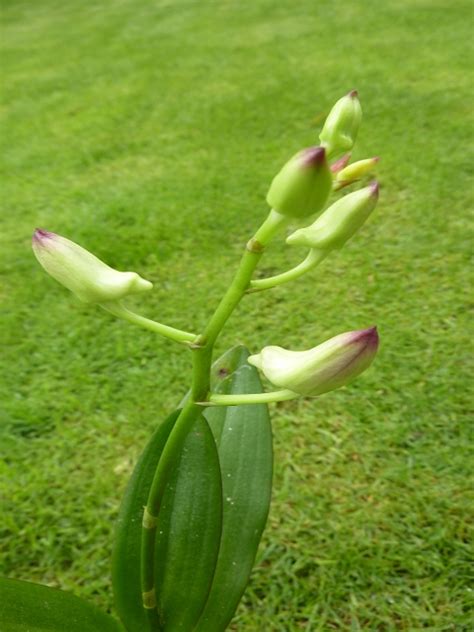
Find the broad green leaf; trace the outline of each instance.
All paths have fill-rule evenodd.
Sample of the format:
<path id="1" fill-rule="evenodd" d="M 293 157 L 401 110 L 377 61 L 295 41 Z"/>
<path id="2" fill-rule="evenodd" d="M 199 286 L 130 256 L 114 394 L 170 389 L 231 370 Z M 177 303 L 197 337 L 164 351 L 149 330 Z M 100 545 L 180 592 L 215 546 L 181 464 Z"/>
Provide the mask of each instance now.
<path id="1" fill-rule="evenodd" d="M 158 428 L 145 449 L 135 469 L 126 491 L 120 512 L 113 561 L 113 582 L 117 611 L 129 632 L 145 632 L 155 630 L 190 630 L 196 622 L 205 605 L 212 581 L 218 553 L 222 523 L 222 493 L 220 469 L 214 438 L 204 417 L 199 416 L 186 439 L 165 491 L 159 516 L 156 546 L 156 589 L 160 624 L 150 622 L 149 613 L 142 608 L 140 581 L 140 554 L 142 517 L 154 473 L 164 446 L 179 413 L 175 412 Z"/>
<path id="2" fill-rule="evenodd" d="M 146 504 L 153 476 L 163 448 L 180 411 L 175 411 L 157 429 L 142 453 L 130 479 L 123 498 L 118 518 L 112 564 L 112 577 L 115 603 L 118 614 L 129 632 L 146 632 L 153 630 L 147 614 L 142 605 L 140 578 L 141 527 L 143 514 L 143 508 Z"/>
<path id="3" fill-rule="evenodd" d="M 227 628 L 248 582 L 270 506 L 272 477 L 272 438 L 268 407 L 260 404 L 231 407 L 206 408 L 205 414 L 216 440 L 221 468 L 223 489 L 223 527 L 218 561 L 210 595 L 195 632 L 221 632 Z M 252 393 L 262 392 L 262 386 L 256 369 L 247 364 L 248 351 L 243 347 L 237 347 L 230 350 L 213 365 L 213 377 L 214 389 L 224 393 Z"/>
<path id="4" fill-rule="evenodd" d="M 119 632 L 123 630 L 122 626 L 110 616 L 93 605 L 69 593 L 39 584 L 3 578 L 0 578 L 0 631 L 5 632 Z"/>
<path id="5" fill-rule="evenodd" d="M 205 418 L 201 414 L 187 438 L 165 493 L 160 511 L 156 547 L 156 572 L 155 579 L 158 608 L 165 632 L 180 630 L 187 632 L 194 628 L 206 603 L 213 580 L 219 549 L 222 525 L 222 491 L 220 467 L 215 441 Z"/>

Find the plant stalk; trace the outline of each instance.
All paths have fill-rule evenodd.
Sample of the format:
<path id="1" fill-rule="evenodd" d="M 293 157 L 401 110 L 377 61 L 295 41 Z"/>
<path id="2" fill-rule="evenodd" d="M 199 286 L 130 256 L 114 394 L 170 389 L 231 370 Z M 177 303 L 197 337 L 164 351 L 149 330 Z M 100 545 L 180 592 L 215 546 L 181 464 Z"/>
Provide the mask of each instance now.
<path id="1" fill-rule="evenodd" d="M 173 465 L 194 423 L 205 407 L 201 402 L 205 402 L 209 397 L 212 359 L 214 344 L 230 316 L 248 289 L 255 269 L 263 253 L 265 245 L 277 230 L 287 222 L 286 218 L 272 210 L 253 238 L 248 242 L 237 271 L 230 285 L 201 335 L 194 337 L 190 346 L 193 356 L 193 375 L 190 399 L 183 408 L 175 423 L 163 450 L 153 479 L 144 513 L 141 555 L 141 578 L 144 607 L 148 609 L 154 607 L 155 543 L 160 507 Z"/>
<path id="2" fill-rule="evenodd" d="M 311 249 L 305 259 L 300 264 L 285 272 L 274 276 L 261 279 L 252 280 L 248 292 L 250 293 L 267 289 L 295 280 L 319 264 L 328 254 L 326 251 L 322 251 Z"/>

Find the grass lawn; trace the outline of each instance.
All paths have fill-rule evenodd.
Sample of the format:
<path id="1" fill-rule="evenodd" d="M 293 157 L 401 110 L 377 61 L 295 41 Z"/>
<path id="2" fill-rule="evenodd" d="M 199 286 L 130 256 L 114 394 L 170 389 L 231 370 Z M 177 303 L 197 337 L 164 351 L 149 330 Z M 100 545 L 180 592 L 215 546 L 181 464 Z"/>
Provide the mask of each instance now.
<path id="1" fill-rule="evenodd" d="M 255 352 L 268 343 L 303 349 L 343 331 L 378 324 L 382 344 L 375 366 L 352 386 L 316 399 L 271 405 L 276 455 L 273 505 L 251 582 L 230 629 L 241 632 L 471 630 L 473 586 L 469 584 L 469 538 L 472 521 L 468 361 L 472 346 L 468 328 L 469 250 L 467 209 L 470 203 L 469 154 L 472 102 L 470 3 L 456 0 L 449 4 L 426 0 L 300 1 L 209 2 L 108 0 L 4 0 L 2 34 L 2 203 L 1 226 L 2 365 L 1 422 L 2 477 L 1 574 L 62 587 L 113 611 L 109 569 L 115 516 L 127 478 L 150 433 L 179 402 L 190 380 L 189 352 L 84 305 L 44 274 L 32 256 L 29 239 L 36 225 L 70 237 L 118 269 L 132 269 L 154 282 L 155 291 L 132 302 L 141 313 L 183 329 L 199 330 L 227 286 L 244 242 L 267 212 L 264 197 L 271 178 L 292 152 L 317 142 L 318 128 L 334 101 L 352 88 L 358 89 L 365 114 L 354 158 L 380 154 L 381 199 L 375 215 L 347 247 L 297 283 L 247 297 L 220 339 L 218 352 L 239 341 Z M 259 270 L 263 277 L 297 264 L 304 253 L 275 239 Z"/>

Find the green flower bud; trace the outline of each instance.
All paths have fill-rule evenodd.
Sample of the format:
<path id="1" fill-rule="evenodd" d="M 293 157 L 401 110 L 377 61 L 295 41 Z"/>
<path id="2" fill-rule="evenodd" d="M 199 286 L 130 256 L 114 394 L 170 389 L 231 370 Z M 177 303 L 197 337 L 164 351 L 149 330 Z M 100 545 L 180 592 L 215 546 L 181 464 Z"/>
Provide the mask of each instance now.
<path id="1" fill-rule="evenodd" d="M 259 354 L 250 356 L 248 362 L 262 371 L 266 378 L 276 386 L 293 391 L 295 393 L 308 396 L 315 396 L 336 389 L 349 383 L 369 366 L 376 355 L 379 340 L 376 328 L 372 327 L 368 329 L 344 333 L 334 337 L 314 348 L 307 351 L 296 352 L 287 350 L 276 346 L 265 347 Z"/>
<path id="2" fill-rule="evenodd" d="M 81 301 L 88 303 L 102 303 L 120 300 L 126 296 L 152 289 L 152 283 L 142 278 L 134 272 L 120 272 L 111 268 L 89 252 L 73 242 L 56 234 L 38 228 L 33 235 L 32 246 L 35 255 L 42 267 L 54 278 L 78 296 Z"/>
<path id="3" fill-rule="evenodd" d="M 336 102 L 328 116 L 319 137 L 322 145 L 326 147 L 328 155 L 340 154 L 351 150 L 355 142 L 362 116 L 362 112 L 357 91 L 354 90 Z"/>
<path id="4" fill-rule="evenodd" d="M 272 182 L 266 198 L 269 205 L 276 211 L 282 215 L 295 218 L 303 218 L 318 212 L 323 208 L 332 189 L 332 175 L 325 154 L 325 149 L 321 147 L 311 147 L 301 151 L 289 160 L 275 177 Z"/>
<path id="5" fill-rule="evenodd" d="M 313 249 L 328 252 L 334 249 L 339 249 L 356 233 L 366 220 L 377 204 L 379 188 L 378 183 L 375 182 L 368 186 L 343 197 L 328 208 L 312 225 L 297 230 L 289 236 L 286 241 L 291 245 L 301 245 L 308 246 Z"/>
<path id="6" fill-rule="evenodd" d="M 351 184 L 356 181 L 373 172 L 376 165 L 379 161 L 379 157 L 374 157 L 362 160 L 353 163 L 345 167 L 336 173 L 335 181 L 338 183 L 339 187 Z"/>

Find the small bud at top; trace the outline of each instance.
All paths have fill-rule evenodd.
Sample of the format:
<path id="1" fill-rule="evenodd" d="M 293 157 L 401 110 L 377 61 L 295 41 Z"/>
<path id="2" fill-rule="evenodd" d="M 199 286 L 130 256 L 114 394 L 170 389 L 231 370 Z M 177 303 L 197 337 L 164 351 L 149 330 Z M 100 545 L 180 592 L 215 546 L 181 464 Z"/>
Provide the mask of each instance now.
<path id="1" fill-rule="evenodd" d="M 38 228 L 33 235 L 32 246 L 35 256 L 44 269 L 54 278 L 78 296 L 81 301 L 88 303 L 102 303 L 120 300 L 128 295 L 152 289 L 152 284 L 133 272 L 120 272 L 111 268 L 85 249 L 71 241 L 56 234 Z"/>
<path id="2" fill-rule="evenodd" d="M 296 352 L 287 350 L 276 346 L 265 347 L 260 353 L 249 357 L 248 362 L 252 365 L 262 370 L 266 378 L 276 386 L 290 390 L 301 395 L 314 396 L 336 389 L 349 383 L 369 366 L 376 355 L 379 340 L 376 328 L 372 327 L 368 329 L 344 333 L 334 337 L 314 348 L 307 351 Z"/>
<path id="3" fill-rule="evenodd" d="M 340 153 L 350 151 L 355 143 L 362 116 L 362 112 L 357 91 L 354 90 L 336 102 L 328 116 L 319 137 L 322 145 L 327 148 L 328 155 L 336 155 Z"/>
<path id="4" fill-rule="evenodd" d="M 357 161 L 341 169 L 337 174 L 335 179 L 338 184 L 344 186 L 352 183 L 373 172 L 380 159 L 377 155 L 374 157 L 358 161 Z"/>
<path id="5" fill-rule="evenodd" d="M 324 206 L 332 188 L 332 178 L 329 166 L 326 159 L 326 153 L 324 147 L 310 147 L 299 152 L 288 161 L 272 181 L 267 197 L 268 204 L 276 211 L 284 216 L 298 218 L 306 217 L 320 211 Z"/>
<path id="6" fill-rule="evenodd" d="M 286 241 L 291 245 L 303 245 L 318 250 L 328 252 L 342 247 L 360 228 L 374 209 L 377 203 L 379 190 L 378 183 L 374 182 L 370 185 L 343 197 L 328 208 L 312 225 L 297 230 L 288 237 Z"/>

